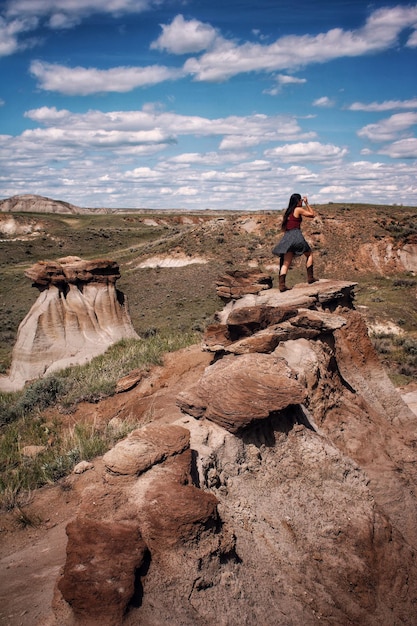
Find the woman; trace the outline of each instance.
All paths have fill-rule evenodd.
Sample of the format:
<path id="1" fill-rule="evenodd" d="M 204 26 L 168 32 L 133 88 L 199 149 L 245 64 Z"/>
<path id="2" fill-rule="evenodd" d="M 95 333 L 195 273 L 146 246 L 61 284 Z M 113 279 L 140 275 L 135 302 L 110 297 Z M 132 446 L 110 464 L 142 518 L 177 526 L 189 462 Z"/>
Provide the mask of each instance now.
<path id="1" fill-rule="evenodd" d="M 281 240 L 275 247 L 272 252 L 280 258 L 279 291 L 283 292 L 289 289 L 285 284 L 286 276 L 288 270 L 291 265 L 294 255 L 299 256 L 304 254 L 306 258 L 306 266 L 308 283 L 312 283 L 316 282 L 313 272 L 313 254 L 311 249 L 301 232 L 300 228 L 303 217 L 310 218 L 314 218 L 316 214 L 311 206 L 309 205 L 307 197 L 302 198 L 300 194 L 295 193 L 290 198 L 288 207 L 283 217 L 281 230 L 285 232 Z"/>

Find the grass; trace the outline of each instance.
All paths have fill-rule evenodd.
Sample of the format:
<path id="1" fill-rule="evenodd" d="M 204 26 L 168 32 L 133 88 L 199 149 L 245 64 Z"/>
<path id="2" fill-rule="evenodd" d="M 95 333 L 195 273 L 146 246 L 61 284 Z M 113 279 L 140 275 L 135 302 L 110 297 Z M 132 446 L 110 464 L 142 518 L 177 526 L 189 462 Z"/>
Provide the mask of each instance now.
<path id="1" fill-rule="evenodd" d="M 402 335 L 398 336 L 391 333 L 376 333 L 371 335 L 372 342 L 382 362 L 388 370 L 392 382 L 397 386 L 405 385 L 417 378 L 417 337 L 407 336 Z"/>
<path id="2" fill-rule="evenodd" d="M 199 341 L 201 336 L 198 332 L 154 334 L 143 340 L 124 340 L 116 344 L 84 366 L 69 368 L 28 385 L 19 393 L 0 394 L 1 423 L 0 438 L 0 505 L 4 508 L 11 508 L 18 503 L 22 494 L 67 475 L 80 460 L 88 460 L 102 454 L 135 427 L 137 423 L 125 423 L 118 431 L 101 424 L 80 424 L 64 429 L 58 419 L 51 420 L 45 410 L 53 406 L 63 411 L 71 411 L 79 401 L 96 402 L 114 393 L 117 380 L 136 368 L 149 368 L 154 365 L 162 364 L 164 353 L 178 350 Z M 45 447 L 44 451 L 31 458 L 22 454 L 27 445 Z"/>
<path id="3" fill-rule="evenodd" d="M 363 277 L 360 281 L 357 291 L 356 303 L 367 308 L 371 317 L 384 321 L 391 321 L 401 327 L 403 331 L 412 333 L 416 331 L 417 327 L 417 310 L 415 306 L 415 300 L 417 293 L 417 278 L 410 276 L 404 275 L 400 276 L 383 277 L 381 276 L 371 276 Z"/>

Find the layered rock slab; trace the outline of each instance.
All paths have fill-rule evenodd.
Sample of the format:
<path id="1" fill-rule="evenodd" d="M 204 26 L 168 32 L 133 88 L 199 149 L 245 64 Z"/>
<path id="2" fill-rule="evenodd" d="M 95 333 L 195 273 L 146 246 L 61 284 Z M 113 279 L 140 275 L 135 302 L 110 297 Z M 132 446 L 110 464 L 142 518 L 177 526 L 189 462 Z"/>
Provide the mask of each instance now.
<path id="1" fill-rule="evenodd" d="M 204 417 L 222 426 L 230 432 L 235 433 L 256 420 L 266 419 L 272 412 L 282 410 L 290 405 L 302 403 L 306 396 L 305 391 L 296 379 L 295 373 L 291 371 L 284 359 L 262 354 L 246 354 L 237 359 L 231 356 L 222 359 L 213 365 L 208 367 L 197 385 L 187 392 L 178 395 L 177 402 L 182 410 L 195 416 Z"/>
<path id="2" fill-rule="evenodd" d="M 246 294 L 256 294 L 264 290 L 272 288 L 272 280 L 271 276 L 258 270 L 230 270 L 216 280 L 216 293 L 222 300 L 226 301 L 239 299 Z"/>

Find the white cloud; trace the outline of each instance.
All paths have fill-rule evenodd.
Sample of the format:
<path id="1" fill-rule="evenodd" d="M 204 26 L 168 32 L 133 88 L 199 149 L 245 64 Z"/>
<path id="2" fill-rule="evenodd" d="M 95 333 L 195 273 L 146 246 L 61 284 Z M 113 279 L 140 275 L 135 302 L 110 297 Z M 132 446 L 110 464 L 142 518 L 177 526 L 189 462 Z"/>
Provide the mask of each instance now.
<path id="1" fill-rule="evenodd" d="M 186 186 L 182 186 L 177 189 L 173 194 L 175 196 L 181 195 L 184 196 L 194 196 L 198 194 L 198 190 L 192 187 Z"/>
<path id="2" fill-rule="evenodd" d="M 349 194 L 349 188 L 345 186 L 338 186 L 333 185 L 325 187 L 324 187 L 320 189 L 320 193 L 324 194 L 328 194 L 332 195 L 337 194 L 345 194 L 348 198 Z"/>
<path id="3" fill-rule="evenodd" d="M 283 87 L 287 85 L 294 84 L 304 84 L 308 81 L 303 78 L 298 78 L 293 76 L 282 74 L 278 74 L 275 79 L 277 86 L 270 89 L 266 89 L 263 93 L 274 96 L 280 93 Z"/>
<path id="4" fill-rule="evenodd" d="M 165 0 L 8 0 L 3 12 L 3 17 L 0 17 L 0 57 L 12 54 L 18 51 L 34 45 L 38 42 L 32 38 L 25 41 L 19 41 L 19 35 L 33 31 L 38 27 L 41 20 L 48 27 L 52 29 L 67 29 L 76 26 L 85 18 L 95 13 L 108 13 L 115 16 L 132 13 L 140 13 L 160 4 Z"/>
<path id="5" fill-rule="evenodd" d="M 299 191 L 308 195 L 312 203 L 336 201 L 413 204 L 415 196 L 415 162 L 389 162 L 389 158 L 415 158 L 416 143 L 397 136 L 401 140 L 384 147 L 380 163 L 364 159 L 351 163 L 345 157 L 348 151 L 342 146 L 302 140 L 305 135 L 301 120 L 291 116 L 267 115 L 232 116 L 210 119 L 206 117 L 181 115 L 154 105 L 146 105 L 140 110 L 106 112 L 95 110 L 79 113 L 53 107 L 42 107 L 26 112 L 32 128 L 15 137 L 8 135 L 0 136 L 0 170 L 5 182 L 1 184 L 3 197 L 20 193 L 37 193 L 67 200 L 81 206 L 144 207 L 158 209 L 179 207 L 193 209 L 213 208 L 243 210 L 272 210 L 285 207 L 292 192 Z M 242 150 L 247 135 L 266 150 L 261 151 L 253 146 Z M 234 150 L 219 150 L 229 141 L 237 146 Z M 180 153 L 173 156 L 173 142 Z M 216 138 L 219 146 L 217 150 L 212 148 Z"/>
<path id="6" fill-rule="evenodd" d="M 406 100 L 387 100 L 380 103 L 376 102 L 371 103 L 367 104 L 359 102 L 355 102 L 348 107 L 347 106 L 348 110 L 357 111 L 379 112 L 391 110 L 396 109 L 413 109 L 417 108 L 417 98 Z"/>
<path id="7" fill-rule="evenodd" d="M 340 159 L 347 154 L 347 149 L 330 144 L 322 144 L 318 142 L 309 142 L 305 143 L 301 143 L 289 144 L 264 151 L 264 155 L 271 158 L 280 158 L 285 162 L 298 161 L 302 161 L 306 160 L 314 162 L 321 162 L 332 161 Z"/>
<path id="8" fill-rule="evenodd" d="M 417 6 L 400 7 L 380 9 L 371 14 L 363 28 L 348 31 L 338 28 L 313 36 L 308 35 L 298 36 L 283 36 L 270 45 L 246 42 L 240 45 L 220 37 L 216 38 L 212 48 L 200 57 L 188 59 L 184 66 L 185 71 L 193 75 L 196 81 L 224 81 L 242 72 L 287 70 L 306 66 L 312 63 L 322 63 L 341 57 L 354 57 L 388 49 L 396 43 L 399 35 L 404 29 L 417 24 Z"/>
<path id="9" fill-rule="evenodd" d="M 12 16 L 18 15 L 41 16 L 54 16 L 58 14 L 72 16 L 77 15 L 81 17 L 95 13 L 109 13 L 115 15 L 130 13 L 139 13 L 147 10 L 158 3 L 158 0 L 9 0 L 7 7 L 7 15 Z"/>
<path id="10" fill-rule="evenodd" d="M 195 19 L 185 21 L 182 15 L 177 15 L 169 25 L 161 25 L 163 31 L 159 38 L 150 45 L 152 49 L 164 50 L 176 54 L 187 54 L 199 52 L 208 48 L 213 43 L 217 36 L 217 31 L 209 24 L 205 24 Z"/>
<path id="11" fill-rule="evenodd" d="M 197 81 L 225 81 L 240 73 L 289 71 L 315 63 L 324 63 L 337 58 L 360 56 L 392 47 L 403 30 L 417 24 L 417 6 L 403 7 L 379 9 L 371 14 L 363 28 L 348 31 L 338 28 L 316 35 L 285 36 L 268 45 L 264 45 L 260 42 L 246 42 L 239 44 L 223 37 L 213 26 L 195 19 L 187 20 L 181 15 L 177 15 L 170 24 L 162 24 L 162 35 L 151 44 L 151 48 L 163 50 L 176 54 L 191 54 L 206 50 L 201 56 L 188 58 L 182 68 L 175 69 L 156 65 L 147 67 L 122 67 L 105 70 L 81 67 L 74 68 L 37 61 L 32 64 L 31 71 L 38 80 L 41 88 L 69 95 L 86 95 L 94 93 L 112 91 L 125 92 L 140 86 L 149 85 L 190 75 Z M 13 0 L 9 10 L 15 15 L 50 16 L 50 25 L 56 28 L 70 27 L 83 17 L 95 12 L 105 12 L 115 14 L 144 11 L 162 0 L 85 0 L 21 0 Z M 278 86 L 264 92 L 276 96 L 280 87 L 290 84 L 301 84 L 307 81 L 281 73 L 276 78 Z M 10 54 L 17 49 L 16 35 L 8 38 L 4 35 L 5 54 Z"/>
<path id="12" fill-rule="evenodd" d="M 83 114 L 72 113 L 67 110 L 58 110 L 54 107 L 43 107 L 26 112 L 25 116 L 57 132 L 62 133 L 62 137 L 73 136 L 79 132 L 82 142 L 97 135 L 103 137 L 107 134 L 113 135 L 125 133 L 127 138 L 130 133 L 134 141 L 136 133 L 159 132 L 161 142 L 174 141 L 178 136 L 189 135 L 208 137 L 213 136 L 221 137 L 220 149 L 230 151 L 239 150 L 249 142 L 250 146 L 268 142 L 299 140 L 313 133 L 303 133 L 296 119 L 289 116 L 270 116 L 259 114 L 248 116 L 233 116 L 211 119 L 199 116 L 186 116 L 145 107 L 137 111 L 116 111 L 105 113 L 99 111 L 91 110 Z"/>
<path id="13" fill-rule="evenodd" d="M 292 76 L 283 74 L 279 74 L 276 78 L 277 82 L 281 85 L 294 84 L 303 84 L 307 82 L 308 81 L 304 78 L 299 78 Z"/>
<path id="14" fill-rule="evenodd" d="M 397 141 L 386 147 L 378 151 L 378 153 L 390 156 L 391 158 L 412 159 L 417 159 L 417 138 L 408 138 Z"/>
<path id="15" fill-rule="evenodd" d="M 115 92 L 124 93 L 138 87 L 143 87 L 178 78 L 182 71 L 161 66 L 133 67 L 119 67 L 103 70 L 92 68 L 77 67 L 71 68 L 65 66 L 34 60 L 30 66 L 30 73 L 39 80 L 38 84 L 42 89 L 68 95 L 89 95 L 102 92 Z"/>
<path id="16" fill-rule="evenodd" d="M 171 139 L 165 132 L 157 128 L 150 130 L 137 131 L 99 130 L 65 129 L 49 128 L 47 129 L 28 129 L 23 132 L 21 137 L 29 142 L 44 143 L 49 145 L 72 146 L 77 146 L 77 149 L 86 148 L 102 148 L 106 149 L 134 145 L 132 146 L 145 145 L 155 145 L 160 144 L 165 146 L 170 143 Z"/>
<path id="17" fill-rule="evenodd" d="M 193 153 L 183 153 L 169 159 L 170 163 L 185 165 L 203 165 L 218 166 L 232 162 L 240 162 L 244 156 L 243 152 L 235 153 L 232 152 L 224 153 L 211 152 L 207 153 L 199 153 L 195 152 Z"/>
<path id="18" fill-rule="evenodd" d="M 34 46 L 37 42 L 33 38 L 25 41 L 20 41 L 19 36 L 25 33 L 32 31 L 37 27 L 38 23 L 37 18 L 24 18 L 24 17 L 7 21 L 0 16 L 0 57 L 13 54 L 20 50 Z"/>
<path id="19" fill-rule="evenodd" d="M 126 179 L 143 180 L 145 181 L 154 180 L 161 178 L 161 174 L 152 169 L 148 167 L 139 167 L 132 170 L 126 172 L 124 176 Z"/>
<path id="20" fill-rule="evenodd" d="M 166 0 L 10 0 L 3 2 L 5 6 L 0 17 L 0 57 L 12 54 L 37 44 L 38 40 L 32 37 L 23 41 L 19 36 L 36 30 L 40 23 L 52 29 L 67 29 L 78 25 L 84 18 L 96 13 L 107 13 L 116 16 L 132 13 L 141 13 L 161 4 Z"/>
<path id="21" fill-rule="evenodd" d="M 398 138 L 398 135 L 403 133 L 417 123 L 417 113 L 410 112 L 395 114 L 388 118 L 372 124 L 367 125 L 357 132 L 358 136 L 361 137 L 366 138 L 374 142 L 392 141 Z"/>
<path id="22" fill-rule="evenodd" d="M 408 40 L 406 45 L 409 47 L 413 48 L 417 47 L 417 30 L 415 30 L 410 36 Z"/>
<path id="23" fill-rule="evenodd" d="M 334 106 L 334 101 L 328 97 L 327 96 L 323 96 L 313 101 L 313 106 L 315 106 L 325 108 L 329 108 Z"/>

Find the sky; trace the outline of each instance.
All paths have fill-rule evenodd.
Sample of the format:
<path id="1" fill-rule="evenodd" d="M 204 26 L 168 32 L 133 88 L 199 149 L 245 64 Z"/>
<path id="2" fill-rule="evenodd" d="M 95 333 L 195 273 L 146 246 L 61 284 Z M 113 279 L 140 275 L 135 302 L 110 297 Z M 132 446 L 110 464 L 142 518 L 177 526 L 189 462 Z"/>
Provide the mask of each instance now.
<path id="1" fill-rule="evenodd" d="M 254 211 L 283 209 L 293 191 L 308 196 L 311 205 L 330 202 L 417 205 L 417 3 L 389 0 L 78 0 L 0 0 L 0 199 L 19 194 L 37 194 L 87 207 Z"/>

